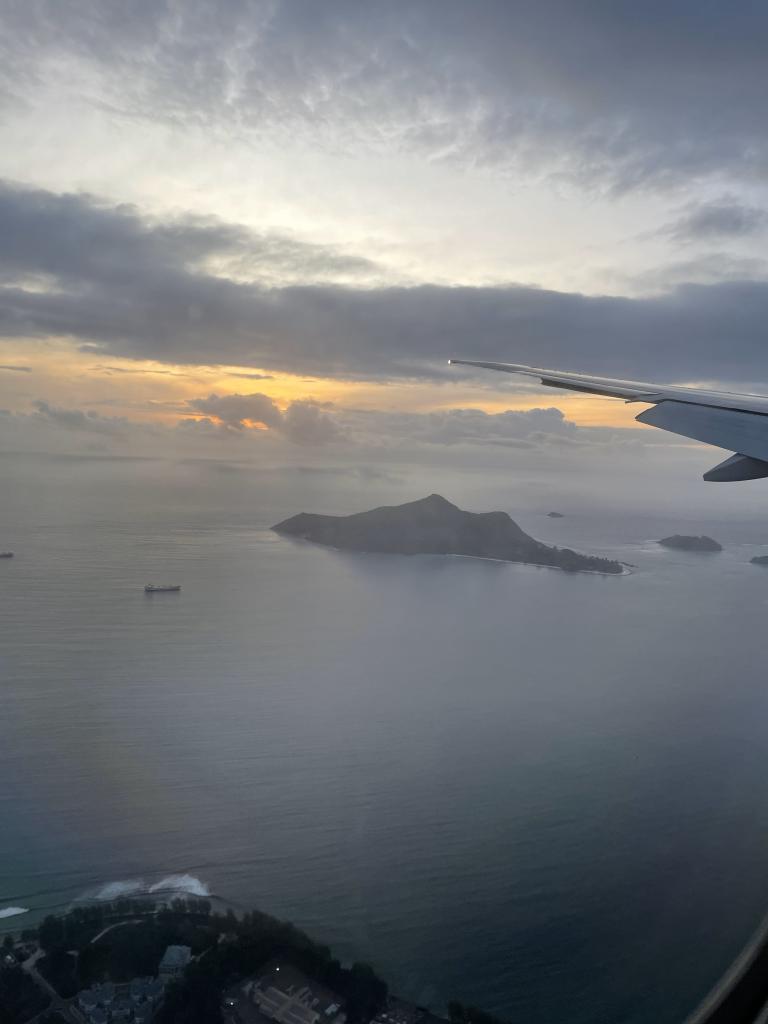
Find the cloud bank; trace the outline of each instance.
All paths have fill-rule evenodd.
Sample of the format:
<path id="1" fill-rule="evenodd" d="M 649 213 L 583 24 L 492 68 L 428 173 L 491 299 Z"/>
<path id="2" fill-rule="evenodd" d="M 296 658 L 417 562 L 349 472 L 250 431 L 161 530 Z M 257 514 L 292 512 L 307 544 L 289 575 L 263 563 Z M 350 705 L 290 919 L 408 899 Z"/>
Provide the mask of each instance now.
<path id="1" fill-rule="evenodd" d="M 765 382 L 768 378 L 765 350 L 765 324 L 768 320 L 768 282 L 738 277 L 709 284 L 676 283 L 655 296 L 632 298 L 560 292 L 517 284 L 489 287 L 339 285 L 335 283 L 269 285 L 233 280 L 210 270 L 212 259 L 234 248 L 247 261 L 252 247 L 264 260 L 263 237 L 234 225 L 194 218 L 150 219 L 133 207 L 109 206 L 85 195 L 61 195 L 5 183 L 0 188 L 0 336 L 17 339 L 50 337 L 76 340 L 86 352 L 179 364 L 236 365 L 331 377 L 381 379 L 411 377 L 442 379 L 448 376 L 447 357 L 458 356 L 526 362 L 618 375 L 675 380 L 708 379 Z M 304 246 L 288 241 L 281 251 L 292 251 L 300 262 Z M 329 267 L 334 267 L 338 256 L 328 251 Z"/>

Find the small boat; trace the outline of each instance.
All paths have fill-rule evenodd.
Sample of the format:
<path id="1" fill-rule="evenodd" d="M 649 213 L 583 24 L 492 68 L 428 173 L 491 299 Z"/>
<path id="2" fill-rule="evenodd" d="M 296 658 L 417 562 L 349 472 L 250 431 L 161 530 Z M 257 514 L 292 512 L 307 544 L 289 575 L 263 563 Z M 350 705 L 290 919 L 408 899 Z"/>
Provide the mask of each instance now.
<path id="1" fill-rule="evenodd" d="M 145 593 L 170 592 L 179 592 L 181 589 L 181 585 L 161 584 L 147 584 L 144 588 Z"/>
<path id="2" fill-rule="evenodd" d="M 12 558 L 14 557 L 14 553 L 9 551 L 3 551 L 5 552 L 0 552 L 0 558 L 4 558 L 7 559 Z"/>

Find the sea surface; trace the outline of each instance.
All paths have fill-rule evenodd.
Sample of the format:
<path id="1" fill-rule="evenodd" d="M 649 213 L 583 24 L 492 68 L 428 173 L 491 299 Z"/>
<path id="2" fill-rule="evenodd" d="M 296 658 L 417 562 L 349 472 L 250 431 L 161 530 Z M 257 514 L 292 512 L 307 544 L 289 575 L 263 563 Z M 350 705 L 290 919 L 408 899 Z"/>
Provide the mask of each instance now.
<path id="1" fill-rule="evenodd" d="M 400 994 L 439 1009 L 453 996 L 527 1024 L 542 1022 L 664 1024 L 682 1020 L 717 979 L 768 909 L 768 689 L 765 666 L 768 572 L 748 564 L 752 554 L 768 552 L 768 523 L 721 516 L 716 522 L 584 502 L 554 521 L 529 487 L 517 507 L 513 486 L 457 482 L 301 470 L 257 472 L 233 465 L 95 459 L 3 459 L 0 546 L 17 554 L 0 565 L 0 924 L 15 929 L 79 900 L 158 888 L 205 892 L 293 920 L 347 959 L 370 959 Z M 267 527 L 298 511 L 342 512 L 412 499 L 437 489 L 466 508 L 503 508 L 537 538 L 632 562 L 633 574 L 615 578 L 460 558 L 351 555 L 277 537 Z M 662 550 L 654 541 L 668 532 L 712 532 L 727 548 L 718 556 Z M 145 582 L 181 583 L 181 594 L 144 595 Z"/>

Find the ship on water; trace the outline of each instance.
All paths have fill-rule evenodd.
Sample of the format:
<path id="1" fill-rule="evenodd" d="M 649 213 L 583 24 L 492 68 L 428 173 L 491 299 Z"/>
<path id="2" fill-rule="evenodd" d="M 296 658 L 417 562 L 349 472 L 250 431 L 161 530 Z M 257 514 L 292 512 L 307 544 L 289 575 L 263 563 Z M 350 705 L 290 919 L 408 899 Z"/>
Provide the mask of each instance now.
<path id="1" fill-rule="evenodd" d="M 179 592 L 181 589 L 181 585 L 171 584 L 147 584 L 144 588 L 145 593 L 172 592 Z"/>

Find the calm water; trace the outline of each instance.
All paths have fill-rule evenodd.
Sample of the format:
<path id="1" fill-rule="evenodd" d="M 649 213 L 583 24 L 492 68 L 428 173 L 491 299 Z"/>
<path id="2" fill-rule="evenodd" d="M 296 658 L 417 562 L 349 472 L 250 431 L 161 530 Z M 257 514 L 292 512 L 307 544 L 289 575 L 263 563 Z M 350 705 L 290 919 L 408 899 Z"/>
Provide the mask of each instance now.
<path id="1" fill-rule="evenodd" d="M 244 474 L 225 467 L 136 463 L 13 463 L 4 468 L 0 545 L 18 553 L 0 566 L 0 908 L 20 905 L 31 912 L 0 923 L 19 927 L 43 911 L 121 882 L 124 889 L 187 873 L 186 884 L 293 919 L 347 957 L 369 957 L 401 993 L 436 1006 L 453 995 L 525 1022 L 671 1022 L 680 1019 L 711 985 L 768 908 L 768 693 L 762 656 L 768 617 L 768 574 L 746 564 L 768 539 L 763 523 L 670 521 L 583 509 L 563 520 L 549 520 L 531 502 L 519 513 L 508 493 L 496 501 L 536 536 L 623 558 L 639 566 L 631 577 L 608 578 L 461 559 L 350 556 L 279 539 L 265 528 L 298 510 L 340 511 L 416 497 L 436 488 L 312 474 Z M 700 557 L 659 550 L 651 538 L 678 530 L 711 532 L 729 546 L 721 556 Z M 141 588 L 147 580 L 182 582 L 182 594 L 146 597 Z M 446 495 L 478 509 L 491 507 L 487 493 L 473 503 L 467 482 Z"/>

